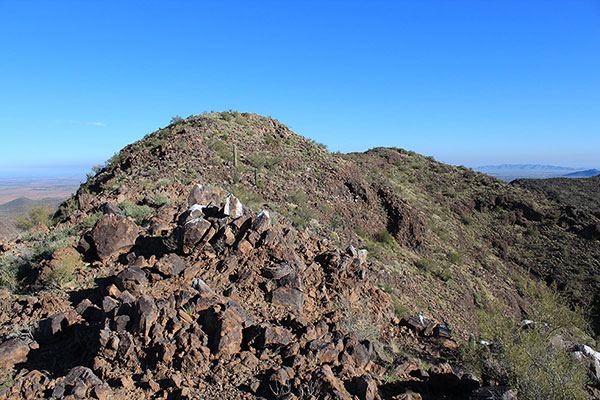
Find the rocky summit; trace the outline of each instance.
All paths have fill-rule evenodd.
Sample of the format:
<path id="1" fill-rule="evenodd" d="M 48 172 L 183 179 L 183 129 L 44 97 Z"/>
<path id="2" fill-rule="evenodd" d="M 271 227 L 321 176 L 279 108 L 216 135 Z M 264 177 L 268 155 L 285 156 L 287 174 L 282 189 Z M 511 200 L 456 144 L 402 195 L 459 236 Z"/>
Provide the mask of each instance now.
<path id="1" fill-rule="evenodd" d="M 97 171 L 56 213 L 52 226 L 39 226 L 15 240 L 1 243 L 0 398 L 105 399 L 443 399 L 590 398 L 596 395 L 600 376 L 600 357 L 593 337 L 598 325 L 598 290 L 600 222 L 595 214 L 519 186 L 507 184 L 463 167 L 450 166 L 405 150 L 377 148 L 361 154 L 332 154 L 320 145 L 295 134 L 273 118 L 227 111 L 174 120 L 170 125 L 123 149 Z"/>

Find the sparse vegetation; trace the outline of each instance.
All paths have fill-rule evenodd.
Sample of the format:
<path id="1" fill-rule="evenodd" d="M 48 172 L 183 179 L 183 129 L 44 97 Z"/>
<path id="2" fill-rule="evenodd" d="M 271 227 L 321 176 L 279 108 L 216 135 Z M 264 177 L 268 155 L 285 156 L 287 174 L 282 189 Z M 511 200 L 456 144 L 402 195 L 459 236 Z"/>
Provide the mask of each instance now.
<path id="1" fill-rule="evenodd" d="M 89 215 L 83 219 L 83 220 L 82 224 L 84 228 L 89 228 L 93 227 L 96 223 L 103 215 L 103 213 L 99 211 Z"/>
<path id="2" fill-rule="evenodd" d="M 27 217 L 18 217 L 15 219 L 15 223 L 18 228 L 24 231 L 30 230 L 35 226 L 39 224 L 48 227 L 53 224 L 52 218 L 52 214 L 47 204 L 42 206 L 32 207 L 28 213 Z"/>
<path id="3" fill-rule="evenodd" d="M 125 217 L 130 217 L 134 219 L 138 225 L 142 225 L 146 219 L 152 215 L 153 211 L 150 207 L 143 205 L 136 205 L 130 202 L 126 201 L 118 205 L 121 210 L 121 215 Z"/>
<path id="4" fill-rule="evenodd" d="M 8 255 L 0 256 L 0 287 L 4 287 L 12 291 L 16 290 L 19 285 L 18 272 L 19 274 L 19 264 L 15 257 Z"/>
<path id="5" fill-rule="evenodd" d="M 54 265 L 43 270 L 42 274 L 40 276 L 41 280 L 48 286 L 52 288 L 62 289 L 64 285 L 72 280 L 76 271 L 83 265 L 80 256 L 75 252 L 71 252 L 69 253 L 63 254 L 53 260 Z"/>
<path id="6" fill-rule="evenodd" d="M 528 318 L 531 322 L 523 323 L 507 313 L 501 304 L 493 302 L 479 312 L 479 327 L 482 339 L 490 341 L 494 345 L 484 348 L 473 343 L 464 345 L 463 356 L 471 362 L 471 366 L 478 368 L 484 372 L 499 382 L 510 385 L 518 390 L 520 399 L 532 400 L 553 399 L 587 399 L 586 387 L 587 377 L 585 364 L 570 353 L 567 345 L 561 345 L 557 339 L 580 343 L 586 340 L 588 327 L 580 313 L 574 312 L 565 304 L 564 298 L 555 291 L 539 286 L 532 285 L 527 288 L 528 294 L 535 294 L 535 305 Z"/>

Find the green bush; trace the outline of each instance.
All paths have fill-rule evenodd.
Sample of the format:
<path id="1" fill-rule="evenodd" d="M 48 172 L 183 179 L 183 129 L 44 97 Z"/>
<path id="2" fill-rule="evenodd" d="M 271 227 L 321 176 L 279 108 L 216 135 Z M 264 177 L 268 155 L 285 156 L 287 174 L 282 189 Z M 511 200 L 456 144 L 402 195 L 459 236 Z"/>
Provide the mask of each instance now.
<path id="1" fill-rule="evenodd" d="M 496 303 L 490 305 L 485 309 L 478 312 L 480 333 L 482 339 L 496 343 L 492 348 L 477 352 L 470 351 L 471 359 L 480 365 L 497 365 L 501 368 L 488 369 L 487 373 L 493 378 L 517 389 L 519 393 L 519 399 L 531 400 L 552 399 L 587 399 L 586 382 L 587 384 L 587 365 L 576 358 L 565 348 L 551 344 L 551 339 L 559 335 L 564 339 L 578 343 L 586 340 L 585 333 L 589 328 L 581 313 L 572 311 L 566 304 L 564 299 L 554 290 L 544 288 L 536 290 L 535 299 L 536 303 L 528 317 L 533 323 L 524 328 L 516 319 L 505 314 L 503 307 Z"/>
<path id="2" fill-rule="evenodd" d="M 180 123 L 184 122 L 184 120 L 181 116 L 177 115 L 173 117 L 172 116 L 170 123 L 170 124 L 175 125 L 179 124 Z"/>
<path id="3" fill-rule="evenodd" d="M 74 277 L 74 273 L 83 265 L 80 257 L 76 252 L 71 254 L 66 254 L 53 261 L 56 264 L 50 268 L 44 269 L 40 277 L 46 285 L 55 288 L 62 289 L 66 283 L 70 282 Z"/>
<path id="4" fill-rule="evenodd" d="M 52 214 L 47 204 L 42 206 L 36 206 L 31 208 L 28 213 L 27 217 L 19 217 L 15 219 L 15 223 L 18 228 L 25 231 L 30 230 L 34 225 L 40 224 L 48 227 L 52 225 Z"/>
<path id="5" fill-rule="evenodd" d="M 132 204 L 131 202 L 125 201 L 118 205 L 121 210 L 121 215 L 126 217 L 130 217 L 134 219 L 138 225 L 142 225 L 146 219 L 152 215 L 153 211 L 149 206 Z"/>
<path id="6" fill-rule="evenodd" d="M 0 287 L 4 287 L 12 291 L 16 290 L 19 285 L 18 275 L 19 271 L 19 264 L 13 256 L 5 255 L 0 257 Z"/>
<path id="7" fill-rule="evenodd" d="M 450 263 L 456 265 L 462 265 L 463 259 L 462 261 L 462 256 L 456 252 L 452 251 L 447 254 L 447 258 Z"/>
<path id="8" fill-rule="evenodd" d="M 37 262 L 43 259 L 49 258 L 53 254 L 56 249 L 73 245 L 75 243 L 77 231 L 73 228 L 58 228 L 47 232 L 24 237 L 23 240 L 29 241 L 32 249 L 32 261 Z"/>
<path id="9" fill-rule="evenodd" d="M 162 195 L 158 195 L 154 197 L 153 202 L 154 206 L 159 207 L 163 205 L 170 205 L 171 203 L 171 201 L 168 196 Z"/>
<path id="10" fill-rule="evenodd" d="M 156 186 L 161 187 L 165 187 L 170 185 L 171 184 L 170 180 L 166 179 L 161 179 L 157 182 Z"/>
<path id="11" fill-rule="evenodd" d="M 395 237 L 388 231 L 386 229 L 375 234 L 374 239 L 379 243 L 390 247 L 394 247 L 397 243 Z"/>
<path id="12" fill-rule="evenodd" d="M 101 212 L 97 212 L 90 215 L 83 219 L 82 223 L 84 228 L 89 228 L 93 227 L 96 223 L 104 214 Z"/>

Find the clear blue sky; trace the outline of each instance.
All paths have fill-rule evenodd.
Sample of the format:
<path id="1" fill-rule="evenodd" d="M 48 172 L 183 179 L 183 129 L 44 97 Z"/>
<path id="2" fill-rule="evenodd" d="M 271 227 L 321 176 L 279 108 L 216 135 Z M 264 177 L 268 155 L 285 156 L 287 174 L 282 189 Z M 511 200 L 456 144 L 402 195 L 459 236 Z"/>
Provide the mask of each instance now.
<path id="1" fill-rule="evenodd" d="M 89 169 L 126 145 L 169 123 L 173 115 L 189 116 L 211 110 L 237 110 L 274 116 L 298 133 L 326 144 L 331 150 L 360 151 L 376 146 L 397 146 L 433 156 L 442 161 L 470 166 L 501 163 L 538 163 L 580 167 L 600 167 L 600 0 L 528 1 L 289 1 L 52 1 L 0 0 L 0 168 L 46 166 Z"/>

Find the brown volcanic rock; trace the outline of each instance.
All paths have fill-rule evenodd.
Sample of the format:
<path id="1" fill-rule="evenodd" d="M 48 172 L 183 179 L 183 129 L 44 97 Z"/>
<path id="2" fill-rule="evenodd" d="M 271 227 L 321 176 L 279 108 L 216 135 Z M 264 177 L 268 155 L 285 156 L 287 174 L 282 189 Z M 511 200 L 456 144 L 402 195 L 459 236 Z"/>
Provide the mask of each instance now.
<path id="1" fill-rule="evenodd" d="M 20 339 L 11 339 L 5 342 L 0 345 L 0 368 L 12 368 L 15 364 L 20 363 L 26 361 L 30 350 L 30 348 L 26 342 Z"/>
<path id="2" fill-rule="evenodd" d="M 139 234 L 139 228 L 133 220 L 113 214 L 109 214 L 102 217 L 97 223 L 92 232 L 91 237 L 96 250 L 99 260 L 105 260 L 113 255 L 129 249 L 134 245 Z"/>

